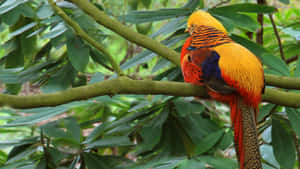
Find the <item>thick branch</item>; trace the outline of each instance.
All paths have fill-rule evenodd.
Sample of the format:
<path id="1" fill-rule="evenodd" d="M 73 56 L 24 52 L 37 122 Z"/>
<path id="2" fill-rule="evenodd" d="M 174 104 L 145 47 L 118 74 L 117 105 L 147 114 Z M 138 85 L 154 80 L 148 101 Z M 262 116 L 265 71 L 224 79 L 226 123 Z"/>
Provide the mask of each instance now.
<path id="1" fill-rule="evenodd" d="M 267 74 L 269 75 L 265 75 L 265 78 L 267 85 L 274 86 L 287 89 L 296 89 L 300 90 L 300 78 L 296 78 L 280 76 L 273 75 Z"/>
<path id="2" fill-rule="evenodd" d="M 157 94 L 177 96 L 189 96 L 208 97 L 206 90 L 203 87 L 180 82 L 157 81 L 145 80 L 133 80 L 126 77 L 119 77 L 119 78 L 108 80 L 90 85 L 80 87 L 76 88 L 72 88 L 61 92 L 46 94 L 38 94 L 30 96 L 19 96 L 3 94 L 0 94 L 0 106 L 9 106 L 15 108 L 28 108 L 48 106 L 55 106 L 69 102 L 78 100 L 82 100 L 87 99 L 98 96 L 121 94 Z M 270 103 L 292 107 L 300 107 L 300 93 L 296 93 L 286 92 L 274 89 L 267 88 L 263 100 Z"/>
<path id="3" fill-rule="evenodd" d="M 48 0 L 49 3 L 55 12 L 57 14 L 62 17 L 67 24 L 72 27 L 76 34 L 85 40 L 97 49 L 107 56 L 113 68 L 119 76 L 123 74 L 122 71 L 119 66 L 115 61 L 108 51 L 104 48 L 104 46 L 95 40 L 91 37 L 82 29 L 81 28 L 78 23 L 74 22 L 67 14 L 54 3 L 53 0 Z"/>

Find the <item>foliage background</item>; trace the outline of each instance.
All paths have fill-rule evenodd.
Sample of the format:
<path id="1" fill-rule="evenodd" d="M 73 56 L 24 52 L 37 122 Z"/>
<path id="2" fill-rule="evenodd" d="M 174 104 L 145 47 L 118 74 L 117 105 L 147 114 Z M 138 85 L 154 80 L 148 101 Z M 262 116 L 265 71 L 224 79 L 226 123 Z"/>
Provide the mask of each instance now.
<path id="1" fill-rule="evenodd" d="M 71 168 L 106 169 L 186 169 L 213 168 L 222 169 L 237 168 L 233 142 L 233 133 L 230 126 L 229 109 L 222 104 L 213 101 L 193 98 L 161 95 L 124 95 L 100 96 L 81 101 L 75 101 L 52 107 L 40 107 L 20 109 L 3 106 L 0 111 L 0 166 L 4 169 L 16 168 L 21 169 Z M 113 67 L 105 52 L 98 50 L 75 32 L 53 9 L 47 0 L 0 0 L 0 35 L 1 39 L 0 56 L 0 77 L 2 93 L 21 96 L 34 94 L 59 92 L 71 88 L 93 84 L 116 77 Z M 154 39 L 179 52 L 187 35 L 184 31 L 188 14 L 197 9 L 205 9 L 222 22 L 236 42 L 241 43 L 262 59 L 266 73 L 282 76 L 300 77 L 300 43 L 300 3 L 295 0 L 274 0 L 270 1 L 234 0 L 229 1 L 173 0 L 91 0 L 93 4 L 108 15 L 134 30 Z M 158 56 L 151 51 L 133 43 L 101 25 L 75 5 L 66 1 L 60 1 L 56 4 L 92 38 L 102 45 L 118 64 L 125 75 L 133 79 L 164 81 L 182 81 L 181 69 L 165 58 Z M 260 107 L 260 113 L 258 119 L 260 149 L 263 160 L 263 169 L 286 169 L 299 168 L 299 155 L 300 117 L 298 109 L 264 102 Z M 263 35 L 259 34 L 261 26 L 256 16 L 263 14 Z M 282 44 L 278 44 L 271 17 L 273 18 Z M 269 6 L 256 6 L 257 3 L 264 3 Z M 263 38 L 263 45 L 258 39 Z M 299 92 L 290 88 L 288 91 Z"/>

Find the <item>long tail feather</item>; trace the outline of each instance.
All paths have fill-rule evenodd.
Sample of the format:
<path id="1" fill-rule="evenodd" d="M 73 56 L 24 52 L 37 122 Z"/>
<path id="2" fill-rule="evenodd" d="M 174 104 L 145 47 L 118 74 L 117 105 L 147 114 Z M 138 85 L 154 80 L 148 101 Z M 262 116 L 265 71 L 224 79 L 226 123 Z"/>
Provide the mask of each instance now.
<path id="1" fill-rule="evenodd" d="M 232 125 L 234 129 L 234 138 L 235 146 L 240 166 L 240 169 L 262 169 L 261 160 L 259 149 L 257 133 L 256 128 L 256 120 L 255 116 L 256 112 L 256 108 L 254 108 L 244 103 L 244 102 L 240 96 L 236 96 L 230 103 L 231 113 L 231 117 Z"/>

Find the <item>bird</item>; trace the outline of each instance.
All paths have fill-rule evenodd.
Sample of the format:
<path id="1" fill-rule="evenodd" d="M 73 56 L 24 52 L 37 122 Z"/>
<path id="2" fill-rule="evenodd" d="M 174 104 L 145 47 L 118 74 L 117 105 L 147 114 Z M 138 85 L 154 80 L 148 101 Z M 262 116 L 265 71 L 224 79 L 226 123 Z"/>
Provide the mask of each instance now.
<path id="1" fill-rule="evenodd" d="M 263 66 L 259 58 L 246 48 L 232 40 L 222 23 L 215 18 L 208 12 L 201 10 L 197 10 L 190 15 L 187 22 L 187 27 L 186 31 L 190 34 L 182 47 L 180 62 L 184 81 L 196 85 L 205 86 L 210 97 L 215 100 L 228 104 L 230 108 L 230 114 L 231 122 L 234 133 L 234 143 L 240 169 L 262 169 L 261 158 L 259 150 L 258 136 L 256 126 L 257 121 L 256 117 L 265 87 L 265 83 Z"/>

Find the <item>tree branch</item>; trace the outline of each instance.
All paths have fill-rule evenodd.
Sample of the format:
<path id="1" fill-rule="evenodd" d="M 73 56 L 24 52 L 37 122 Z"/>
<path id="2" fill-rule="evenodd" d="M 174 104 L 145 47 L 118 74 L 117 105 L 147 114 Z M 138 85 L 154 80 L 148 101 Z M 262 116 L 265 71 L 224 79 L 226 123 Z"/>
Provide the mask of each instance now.
<path id="1" fill-rule="evenodd" d="M 100 51 L 106 56 L 107 56 L 113 68 L 119 76 L 123 75 L 123 73 L 119 66 L 115 61 L 108 51 L 104 48 L 104 46 L 92 38 L 82 29 L 81 28 L 78 23 L 74 22 L 66 13 L 55 4 L 53 0 L 48 0 L 48 1 L 52 8 L 55 12 L 57 14 L 74 30 L 76 34 L 85 40 L 93 46 Z"/>
<path id="2" fill-rule="evenodd" d="M 282 60 L 286 62 L 284 55 L 283 49 L 280 37 L 278 31 L 276 27 L 276 25 L 273 18 L 272 14 L 269 14 L 270 21 L 271 21 L 274 32 L 277 40 L 280 52 L 281 58 Z"/>
<path id="3" fill-rule="evenodd" d="M 300 78 L 296 78 L 280 76 L 272 75 L 270 74 L 266 75 L 265 73 L 265 78 L 267 85 L 272 86 L 274 86 L 287 89 L 295 89 L 300 90 Z"/>
<path id="4" fill-rule="evenodd" d="M 196 96 L 204 98 L 209 97 L 204 87 L 181 82 L 158 81 L 144 80 L 133 80 L 123 76 L 118 78 L 104 81 L 97 83 L 85 86 L 70 89 L 60 92 L 45 94 L 39 94 L 28 96 L 19 96 L 3 94 L 0 94 L 0 106 L 9 106 L 15 108 L 31 108 L 36 107 L 55 106 L 69 102 L 78 100 L 82 100 L 92 98 L 98 96 L 121 94 L 151 94 L 155 95 L 157 94 L 177 96 Z M 300 93 L 296 93 L 281 91 L 280 90 L 267 88 L 264 96 L 263 97 L 263 101 L 269 102 L 275 104 L 292 107 L 300 107 Z"/>

